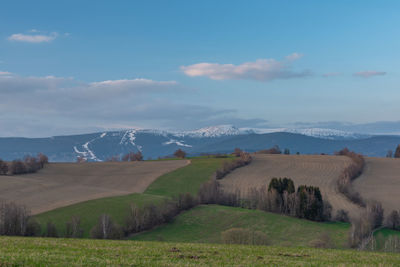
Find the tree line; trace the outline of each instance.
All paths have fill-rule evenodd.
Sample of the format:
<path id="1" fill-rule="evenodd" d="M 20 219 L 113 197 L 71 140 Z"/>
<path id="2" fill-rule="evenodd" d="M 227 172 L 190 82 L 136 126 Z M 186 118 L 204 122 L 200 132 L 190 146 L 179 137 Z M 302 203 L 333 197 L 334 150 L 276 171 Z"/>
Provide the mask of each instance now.
<path id="1" fill-rule="evenodd" d="M 28 155 L 23 158 L 23 160 L 19 159 L 14 160 L 10 162 L 2 161 L 4 160 L 0 159 L 0 175 L 14 175 L 21 174 L 32 173 L 36 172 L 44 167 L 48 162 L 48 158 L 45 154 L 39 153 L 36 157 L 30 156 Z"/>
<path id="2" fill-rule="evenodd" d="M 337 186 L 339 191 L 343 194 L 351 201 L 363 207 L 367 206 L 365 202 L 359 193 L 354 189 L 352 185 L 352 181 L 361 175 L 362 172 L 365 165 L 365 160 L 363 156 L 354 152 L 349 150 L 348 148 L 345 148 L 335 153 L 335 155 L 345 156 L 349 157 L 352 161 L 342 172 L 339 177 L 337 181 Z"/>
<path id="3" fill-rule="evenodd" d="M 247 165 L 251 163 L 252 159 L 251 155 L 249 153 L 245 152 L 244 152 L 238 148 L 236 148 L 233 154 L 234 155 L 239 158 L 232 161 L 228 161 L 224 163 L 222 167 L 216 171 L 215 175 L 216 179 L 221 179 L 234 170 L 240 167 L 246 166 Z"/>

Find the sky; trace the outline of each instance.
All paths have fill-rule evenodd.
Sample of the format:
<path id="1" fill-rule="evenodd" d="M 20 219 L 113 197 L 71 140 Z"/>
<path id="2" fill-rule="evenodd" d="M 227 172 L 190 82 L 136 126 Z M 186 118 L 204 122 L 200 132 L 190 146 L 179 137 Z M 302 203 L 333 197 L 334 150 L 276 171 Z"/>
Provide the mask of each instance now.
<path id="1" fill-rule="evenodd" d="M 131 128 L 193 129 L 214 125 L 231 124 L 240 127 L 280 127 L 290 125 L 362 125 L 385 122 L 399 125 L 400 104 L 400 33 L 400 1 L 233 1 L 150 1 L 5 1 L 0 3 L 0 136 L 18 136 L 35 137 L 84 133 L 98 131 Z"/>

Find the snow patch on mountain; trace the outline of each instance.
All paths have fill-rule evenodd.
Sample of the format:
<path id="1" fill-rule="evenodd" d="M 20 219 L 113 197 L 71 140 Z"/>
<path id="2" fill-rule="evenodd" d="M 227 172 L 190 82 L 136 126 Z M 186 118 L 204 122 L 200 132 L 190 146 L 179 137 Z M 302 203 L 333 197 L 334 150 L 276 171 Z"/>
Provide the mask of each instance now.
<path id="1" fill-rule="evenodd" d="M 86 160 L 89 160 L 101 162 L 101 161 L 89 147 L 89 144 L 98 139 L 100 139 L 106 136 L 107 133 L 103 133 L 98 137 L 94 138 L 91 140 L 87 142 L 82 145 L 83 151 L 78 150 L 78 149 L 75 145 L 73 148 L 75 152 L 76 153 L 81 156 Z"/>
<path id="2" fill-rule="evenodd" d="M 163 143 L 163 145 L 166 145 L 175 144 L 179 146 L 186 147 L 192 147 L 192 145 L 185 144 L 184 141 L 180 140 L 182 141 L 174 140 L 176 139 L 171 139 L 168 141 Z"/>
<path id="3" fill-rule="evenodd" d="M 142 146 L 139 145 L 135 143 L 136 138 L 135 134 L 139 131 L 135 129 L 131 129 L 126 131 L 121 139 L 119 144 L 122 145 L 130 144 L 135 147 L 140 151 L 142 151 Z"/>
<path id="4" fill-rule="evenodd" d="M 247 130 L 251 130 L 257 134 L 262 134 L 280 132 L 285 132 L 289 133 L 300 134 L 312 137 L 334 140 L 341 139 L 354 139 L 367 138 L 371 136 L 369 135 L 356 133 L 339 130 L 334 129 L 320 128 L 269 128 L 265 129 L 257 128 L 246 128 Z"/>
<path id="5" fill-rule="evenodd" d="M 212 126 L 199 129 L 196 130 L 179 132 L 174 133 L 175 136 L 184 137 L 200 138 L 209 137 L 207 138 L 213 137 L 230 136 L 244 134 L 248 133 L 247 131 L 243 131 L 231 125 L 221 125 L 217 126 Z"/>

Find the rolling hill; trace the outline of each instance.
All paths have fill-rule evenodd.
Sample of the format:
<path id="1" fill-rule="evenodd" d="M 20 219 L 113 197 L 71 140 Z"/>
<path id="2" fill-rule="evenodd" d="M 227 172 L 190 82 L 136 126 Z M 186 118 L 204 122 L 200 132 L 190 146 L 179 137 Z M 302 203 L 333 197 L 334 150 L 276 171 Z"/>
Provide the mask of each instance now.
<path id="1" fill-rule="evenodd" d="M 382 203 L 385 213 L 388 214 L 393 210 L 400 211 L 400 159 L 386 158 L 366 158 L 366 164 L 362 175 L 353 182 L 355 189 L 360 193 L 363 198 L 376 200 Z"/>
<path id="2" fill-rule="evenodd" d="M 0 200 L 12 201 L 21 204 L 25 205 L 35 214 L 61 207 L 93 199 L 137 193 L 142 193 L 153 182 L 160 176 L 188 164 L 188 160 L 166 160 L 161 161 L 121 162 L 109 162 L 97 163 L 93 162 L 80 164 L 76 163 L 51 163 L 36 173 L 30 174 L 11 176 L 0 176 Z"/>
<path id="3" fill-rule="evenodd" d="M 336 190 L 336 182 L 342 170 L 351 163 L 350 159 L 344 156 L 312 155 L 273 155 L 257 154 L 253 156 L 253 162 L 247 166 L 238 169 L 229 174 L 220 181 L 223 189 L 227 191 L 233 192 L 238 188 L 244 195 L 252 188 L 259 188 L 263 186 L 267 186 L 272 178 L 277 177 L 286 177 L 291 178 L 294 182 L 296 187 L 302 185 L 310 185 L 319 187 L 324 198 L 330 202 L 334 210 L 343 209 L 349 211 L 350 215 L 356 215 L 361 209 Z"/>

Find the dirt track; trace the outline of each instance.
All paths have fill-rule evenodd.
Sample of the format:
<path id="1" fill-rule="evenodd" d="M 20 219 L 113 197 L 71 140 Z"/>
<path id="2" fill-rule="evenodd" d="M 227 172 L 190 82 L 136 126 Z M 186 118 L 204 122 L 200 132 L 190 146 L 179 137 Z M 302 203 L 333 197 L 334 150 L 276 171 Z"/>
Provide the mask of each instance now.
<path id="1" fill-rule="evenodd" d="M 373 199 L 381 202 L 384 208 L 386 215 L 393 210 L 400 210 L 400 159 L 380 158 L 366 158 L 366 165 L 362 175 L 353 182 L 354 187 L 361 195 L 365 199 Z"/>
<path id="2" fill-rule="evenodd" d="M 359 207 L 351 202 L 337 191 L 336 181 L 343 169 L 351 163 L 350 158 L 343 156 L 300 155 L 268 155 L 258 154 L 253 157 L 253 162 L 249 165 L 236 170 L 221 180 L 224 190 L 232 191 L 238 188 L 243 192 L 247 192 L 251 188 L 258 188 L 265 185 L 267 186 L 273 177 L 285 177 L 292 178 L 296 187 L 303 184 L 316 186 L 320 187 L 322 193 L 325 199 L 329 201 L 333 207 L 335 215 L 335 210 L 342 209 L 349 211 L 350 215 L 354 215 L 361 211 Z"/>
<path id="3" fill-rule="evenodd" d="M 51 163 L 37 173 L 18 176 L 0 176 L 0 200 L 13 201 L 17 203 L 26 205 L 35 214 L 50 210 L 56 208 L 80 202 L 103 197 L 122 195 L 144 191 L 154 180 L 163 174 L 184 166 L 190 162 L 186 160 L 171 160 L 169 161 L 117 162 L 89 163 L 78 164 L 74 163 Z"/>

